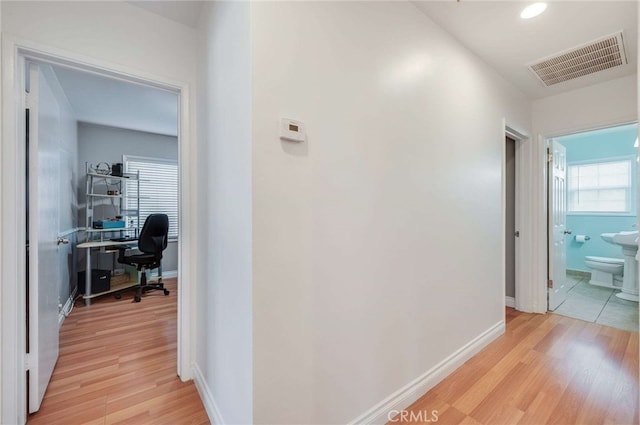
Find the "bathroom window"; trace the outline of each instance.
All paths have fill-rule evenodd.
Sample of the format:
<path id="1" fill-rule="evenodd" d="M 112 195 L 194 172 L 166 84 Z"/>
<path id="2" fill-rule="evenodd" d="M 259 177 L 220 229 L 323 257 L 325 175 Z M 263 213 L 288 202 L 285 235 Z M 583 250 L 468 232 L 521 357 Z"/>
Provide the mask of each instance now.
<path id="1" fill-rule="evenodd" d="M 632 193 L 632 168 L 633 164 L 631 159 L 574 164 L 568 165 L 568 213 L 601 213 L 628 214 L 632 213 L 633 198 Z"/>

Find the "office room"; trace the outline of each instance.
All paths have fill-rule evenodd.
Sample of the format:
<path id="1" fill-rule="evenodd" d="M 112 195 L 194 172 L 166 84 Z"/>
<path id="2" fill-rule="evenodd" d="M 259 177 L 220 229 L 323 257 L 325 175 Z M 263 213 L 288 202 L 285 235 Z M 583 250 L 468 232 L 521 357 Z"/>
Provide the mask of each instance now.
<path id="1" fill-rule="evenodd" d="M 153 369 L 159 378 L 179 381 L 175 374 L 177 351 L 176 333 L 177 311 L 179 176 L 178 151 L 178 94 L 169 90 L 56 63 L 26 59 L 25 70 L 27 143 L 25 152 L 27 221 L 26 239 L 32 241 L 27 260 L 29 322 L 27 331 L 35 368 L 30 369 L 28 380 L 28 407 L 30 414 L 29 423 L 49 423 L 58 419 L 73 420 L 73 413 L 55 406 L 57 402 L 86 396 L 89 380 L 103 374 L 114 380 L 114 385 L 131 386 L 130 378 L 140 364 L 139 357 L 166 366 Z"/>

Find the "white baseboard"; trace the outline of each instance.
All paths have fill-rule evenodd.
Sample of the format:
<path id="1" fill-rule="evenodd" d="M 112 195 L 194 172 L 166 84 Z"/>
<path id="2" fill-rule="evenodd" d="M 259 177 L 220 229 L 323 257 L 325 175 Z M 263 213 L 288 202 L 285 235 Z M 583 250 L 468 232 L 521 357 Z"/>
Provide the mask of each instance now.
<path id="1" fill-rule="evenodd" d="M 402 388 L 398 390 L 349 423 L 350 424 L 386 424 L 390 419 L 387 414 L 392 411 L 400 411 L 408 407 L 437 384 L 494 340 L 505 332 L 505 321 L 500 321 L 485 331 L 477 337 L 429 370 Z"/>
<path id="2" fill-rule="evenodd" d="M 174 270 L 170 271 L 163 271 L 162 276 L 164 278 L 175 278 L 178 276 L 178 272 L 177 270 Z"/>
<path id="3" fill-rule="evenodd" d="M 77 287 L 70 295 L 68 299 L 66 301 L 62 309 L 59 313 L 59 321 L 58 319 L 59 328 L 61 327 L 65 319 L 69 314 L 72 308 L 75 297 L 77 291 Z"/>
<path id="4" fill-rule="evenodd" d="M 505 303 L 506 307 L 516 308 L 515 307 L 515 299 L 514 297 L 506 296 L 505 299 Z"/>
<path id="5" fill-rule="evenodd" d="M 194 382 L 204 406 L 210 421 L 213 424 L 220 425 L 224 425 L 225 423 L 223 418 L 208 385 L 205 380 L 204 377 L 197 364 L 193 364 L 193 370 Z M 163 277 L 167 275 L 164 272 Z"/>

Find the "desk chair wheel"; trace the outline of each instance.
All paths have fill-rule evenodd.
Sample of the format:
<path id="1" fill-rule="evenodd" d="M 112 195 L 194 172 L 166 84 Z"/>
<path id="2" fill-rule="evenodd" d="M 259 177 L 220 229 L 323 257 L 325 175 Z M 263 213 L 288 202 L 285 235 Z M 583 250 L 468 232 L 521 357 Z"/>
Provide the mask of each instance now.
<path id="1" fill-rule="evenodd" d="M 141 301 L 141 297 L 140 296 L 136 294 L 134 297 L 134 302 L 139 302 Z"/>
<path id="2" fill-rule="evenodd" d="M 121 299 L 121 295 L 120 293 L 116 293 L 115 295 L 115 299 L 119 299 L 117 300 Z"/>
<path id="3" fill-rule="evenodd" d="M 170 294 L 170 291 L 165 289 L 164 291 L 164 295 L 167 296 Z"/>

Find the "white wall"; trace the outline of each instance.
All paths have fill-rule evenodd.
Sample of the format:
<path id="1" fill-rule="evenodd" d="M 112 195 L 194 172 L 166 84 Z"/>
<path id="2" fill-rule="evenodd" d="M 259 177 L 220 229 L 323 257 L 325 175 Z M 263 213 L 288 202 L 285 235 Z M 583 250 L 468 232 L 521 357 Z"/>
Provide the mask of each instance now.
<path id="1" fill-rule="evenodd" d="M 504 319 L 504 289 L 502 251 L 501 171 L 504 140 L 503 117 L 512 126 L 525 132 L 531 127 L 528 100 L 409 3 L 343 2 L 257 2 L 251 6 L 253 129 L 254 417 L 255 423 L 345 423 L 368 410 Z M 280 116 L 301 120 L 307 125 L 308 142 L 301 144 L 282 143 L 277 135 Z"/>
<path id="2" fill-rule="evenodd" d="M 5 364 L 3 357 L 3 349 L 0 349 L 0 392 L 3 386 L 2 383 L 5 382 L 1 365 Z M 3 301 L 2 292 L 0 289 L 0 318 L 5 317 L 5 313 L 2 309 Z M 0 135 L 4 134 L 3 132 L 2 115 L 2 102 L 0 101 Z M 0 397 L 0 422 L 2 419 L 2 415 L 4 399 L 3 397 Z M 3 28 L 2 23 L 2 6 L 0 2 L 0 34 L 1 36 Z M 3 94 L 2 88 L 4 84 L 0 83 L 0 99 L 1 101 Z M 3 81 L 3 71 L 0 65 L 0 82 Z M 2 57 L 2 40 L 0 36 L 0 57 Z M 2 227 L 0 224 L 0 241 L 4 236 L 1 229 Z M 2 218 L 2 212 L 0 207 L 0 218 Z M 0 330 L 0 339 L 2 335 L 1 327 Z M 1 252 L 1 244 L 0 246 L 0 254 Z M 0 262 L 1 265 L 1 259 Z"/>
<path id="3" fill-rule="evenodd" d="M 30 46 L 42 46 L 55 48 L 61 54 L 76 58 L 85 57 L 97 62 L 111 64 L 118 70 L 126 69 L 136 75 L 187 84 L 186 93 L 190 102 L 184 110 L 194 112 L 189 121 L 181 124 L 191 137 L 182 141 L 180 156 L 197 155 L 195 107 L 196 69 L 196 31 L 192 28 L 174 22 L 124 2 L 13 2 L 1 1 L 3 39 L 8 35 L 19 41 L 25 40 Z M 187 190 L 182 190 L 183 204 L 187 206 L 188 215 L 184 216 L 182 229 L 187 238 L 183 245 L 185 264 L 181 268 L 182 277 L 189 282 L 197 281 L 194 264 L 204 261 L 205 255 L 190 248 L 196 244 L 200 235 L 195 232 L 191 235 L 192 222 L 195 226 L 195 212 L 200 201 L 197 197 L 196 165 L 194 160 L 183 177 L 188 184 Z M 3 354 L 2 387 L 3 408 L 0 423 L 15 423 L 17 418 L 6 415 L 21 409 L 11 397 L 22 391 L 14 385 L 17 381 L 16 368 L 6 369 L 5 365 L 16 360 Z M 7 216 L 3 215 L 3 276 L 11 275 L 16 266 L 4 262 L 9 258 L 5 251 L 17 237 L 8 233 Z M 10 312 L 3 310 L 2 331 L 3 350 L 16 350 L 5 344 L 15 344 L 19 331 L 8 327 Z M 184 378 L 189 377 L 191 360 L 183 351 L 179 357 Z M 13 199 L 11 191 L 5 192 L 8 186 L 3 182 L 2 200 Z M 180 325 L 189 325 L 193 309 L 188 311 Z M 190 334 L 182 334 L 188 345 Z M 4 201 L 3 212 L 11 211 Z M 3 279 L 2 286 L 14 284 Z M 189 297 L 187 288 L 183 288 L 183 294 Z"/>
<path id="4" fill-rule="evenodd" d="M 64 1 L 2 1 L 2 28 L 3 32 L 57 48 L 137 69 L 144 73 L 160 75 L 186 82 L 194 82 L 196 65 L 195 50 L 195 33 L 193 29 L 126 3 L 117 1 L 84 2 Z"/>
<path id="5" fill-rule="evenodd" d="M 638 116 L 637 89 L 637 74 L 632 75 L 581 89 L 533 101 L 532 106 L 532 122 L 535 132 L 547 137 L 556 136 L 580 131 L 636 121 Z"/>
<path id="6" fill-rule="evenodd" d="M 204 235 L 198 250 L 207 256 L 199 263 L 198 298 L 198 313 L 195 338 L 198 342 L 195 362 L 200 374 L 195 381 L 205 388 L 205 404 L 214 423 L 253 423 L 252 400 L 252 264 L 251 99 L 251 74 L 249 20 L 249 2 L 207 2 L 201 15 L 199 30 L 200 65 L 199 80 L 201 90 L 198 94 L 199 120 L 199 138 L 205 142 L 198 156 L 200 173 L 199 180 L 203 183 L 201 207 L 198 212 L 198 231 Z M 279 404 L 283 407 L 287 400 L 280 400 Z"/>
<path id="7" fill-rule="evenodd" d="M 144 156 L 165 159 L 178 160 L 178 142 L 177 137 L 94 124 L 79 121 L 78 126 L 79 157 L 78 164 L 78 171 L 81 175 L 85 173 L 85 162 L 96 164 L 102 161 L 109 163 L 122 162 L 122 155 Z"/>
<path id="8" fill-rule="evenodd" d="M 78 127 L 78 141 L 79 147 L 78 152 L 77 171 L 79 176 L 77 190 L 81 209 L 78 210 L 79 222 L 83 227 L 85 222 L 86 163 L 95 164 L 102 162 L 113 163 L 122 162 L 123 155 L 131 155 L 178 160 L 178 142 L 177 137 L 79 122 Z M 176 271 L 178 267 L 178 247 L 177 240 L 171 240 L 163 256 L 162 264 L 164 272 Z M 100 212 L 96 211 L 96 217 L 101 217 Z M 113 254 L 106 254 L 107 257 Z"/>

